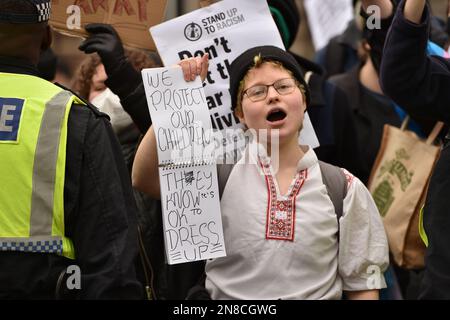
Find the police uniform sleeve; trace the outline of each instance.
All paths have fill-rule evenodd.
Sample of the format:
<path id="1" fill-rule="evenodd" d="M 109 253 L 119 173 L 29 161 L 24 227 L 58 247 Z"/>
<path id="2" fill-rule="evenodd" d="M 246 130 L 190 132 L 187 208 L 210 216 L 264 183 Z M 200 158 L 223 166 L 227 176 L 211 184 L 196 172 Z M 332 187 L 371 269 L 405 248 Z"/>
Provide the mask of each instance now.
<path id="1" fill-rule="evenodd" d="M 120 148 L 107 118 L 98 113 L 94 113 L 89 107 L 82 107 L 74 105 L 69 116 L 69 124 L 67 152 L 67 166 L 73 170 L 66 170 L 65 195 L 66 211 L 70 212 L 66 218 L 67 232 L 73 241 L 76 257 L 76 262 L 81 270 L 81 285 L 80 298 L 91 299 L 137 299 L 142 298 L 142 289 L 136 278 L 134 265 L 137 254 L 137 216 L 129 175 L 124 162 Z"/>
<path id="2" fill-rule="evenodd" d="M 369 192 L 359 179 L 345 171 L 348 183 L 347 194 L 344 200 L 343 207 L 343 215 L 340 219 L 339 250 L 339 273 L 343 281 L 343 290 L 352 291 L 368 290 L 385 288 L 386 285 L 383 273 L 387 269 L 389 262 L 388 244 L 387 239 L 381 218 L 374 202 Z"/>

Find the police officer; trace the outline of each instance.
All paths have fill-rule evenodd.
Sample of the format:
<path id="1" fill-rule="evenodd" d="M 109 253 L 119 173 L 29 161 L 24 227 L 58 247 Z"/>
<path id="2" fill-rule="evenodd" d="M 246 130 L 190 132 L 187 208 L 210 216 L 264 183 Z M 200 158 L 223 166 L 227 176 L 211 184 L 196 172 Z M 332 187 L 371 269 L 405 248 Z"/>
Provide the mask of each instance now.
<path id="1" fill-rule="evenodd" d="M 51 32 L 47 22 L 50 16 L 51 0 L 1 0 L 0 5 L 0 160 L 0 299 L 45 299 L 73 297 L 87 299 L 107 299 L 142 298 L 143 291 L 135 275 L 134 263 L 137 253 L 136 211 L 127 170 L 117 141 L 106 116 L 70 92 L 38 77 L 37 64 L 41 51 L 51 47 Z"/>

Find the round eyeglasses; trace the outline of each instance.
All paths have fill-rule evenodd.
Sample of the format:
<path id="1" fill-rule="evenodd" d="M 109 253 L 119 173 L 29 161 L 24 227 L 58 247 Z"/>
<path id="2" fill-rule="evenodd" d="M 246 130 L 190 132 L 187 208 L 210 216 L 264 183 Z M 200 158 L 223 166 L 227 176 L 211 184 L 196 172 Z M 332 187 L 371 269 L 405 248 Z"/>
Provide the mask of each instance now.
<path id="1" fill-rule="evenodd" d="M 275 81 L 274 83 L 267 85 L 256 85 L 249 88 L 242 93 L 247 96 L 251 101 L 256 102 L 263 100 L 267 97 L 269 87 L 273 86 L 276 91 L 281 95 L 285 95 L 289 94 L 293 92 L 297 86 L 297 81 L 292 78 L 286 78 Z"/>

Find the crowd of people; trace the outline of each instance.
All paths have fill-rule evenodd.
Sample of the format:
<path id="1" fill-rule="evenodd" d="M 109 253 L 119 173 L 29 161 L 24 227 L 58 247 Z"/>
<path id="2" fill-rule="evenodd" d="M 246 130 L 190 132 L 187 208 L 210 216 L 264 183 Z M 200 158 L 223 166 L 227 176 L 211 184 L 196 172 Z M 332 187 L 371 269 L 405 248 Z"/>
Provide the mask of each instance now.
<path id="1" fill-rule="evenodd" d="M 232 111 L 244 128 L 269 133 L 276 131 L 279 139 L 277 159 L 270 157 L 272 146 L 264 150 L 252 147 L 259 142 L 257 138 L 250 141 L 242 157 L 223 175 L 224 165 L 218 165 L 221 214 L 227 253 L 225 257 L 174 265 L 166 264 L 156 140 L 140 70 L 164 66 L 156 52 L 126 48 L 113 26 L 99 23 L 84 26 L 89 36 L 78 47 L 87 55 L 68 89 L 54 82 L 56 57 L 51 50 L 50 0 L 1 0 L 0 5 L 0 169 L 0 299 L 226 299 L 249 300 L 308 299 L 450 299 L 450 251 L 445 247 L 450 241 L 447 191 L 450 187 L 449 136 L 445 130 L 437 137 L 443 148 L 430 181 L 423 216 L 423 224 L 427 239 L 425 266 L 418 270 L 405 270 L 390 260 L 388 240 L 378 208 L 367 186 L 381 143 L 385 123 L 397 127 L 409 116 L 409 129 L 421 137 L 427 137 L 437 120 L 450 124 L 450 113 L 445 106 L 449 103 L 450 59 L 427 52 L 430 41 L 447 51 L 449 43 L 447 23 L 433 15 L 426 0 L 353 0 L 356 15 L 343 34 L 331 39 L 312 61 L 290 51 L 300 24 L 296 0 L 267 0 L 287 50 L 268 44 L 245 50 L 232 62 L 228 71 Z M 206 80 L 210 58 L 205 54 L 179 61 L 185 81 Z M 321 146 L 315 149 L 297 142 L 307 110 Z M 380 28 L 368 28 L 368 7 L 375 4 L 380 10 Z M 80 271 L 78 279 L 73 280 L 73 265 Z M 379 271 L 377 282 L 373 280 L 373 266 Z"/>

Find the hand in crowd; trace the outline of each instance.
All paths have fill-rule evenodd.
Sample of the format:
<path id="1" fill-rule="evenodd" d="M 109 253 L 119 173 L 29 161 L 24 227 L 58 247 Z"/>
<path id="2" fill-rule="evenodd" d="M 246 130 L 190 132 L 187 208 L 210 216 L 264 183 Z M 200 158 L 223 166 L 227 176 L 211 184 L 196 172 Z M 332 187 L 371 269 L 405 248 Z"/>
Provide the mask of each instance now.
<path id="1" fill-rule="evenodd" d="M 85 29 L 90 35 L 85 41 L 84 40 L 78 48 L 88 54 L 96 52 L 98 53 L 105 67 L 106 73 L 110 75 L 113 71 L 125 58 L 124 50 L 121 39 L 113 27 L 110 25 L 99 23 L 94 23 L 86 25 Z"/>
<path id="2" fill-rule="evenodd" d="M 405 5 L 404 14 L 405 18 L 410 21 L 414 23 L 419 24 L 423 13 L 426 2 L 426 0 L 407 0 Z"/>
<path id="3" fill-rule="evenodd" d="M 185 81 L 191 81 L 195 80 L 196 76 L 200 75 L 202 81 L 204 81 L 207 75 L 209 62 L 209 58 L 207 53 L 201 57 L 197 57 L 189 58 L 181 60 L 178 64 L 181 66 L 183 73 Z"/>
<path id="4" fill-rule="evenodd" d="M 374 5 L 379 7 L 380 9 L 381 18 L 384 18 L 389 17 L 392 13 L 393 9 L 393 5 L 391 1 L 392 0 L 361 0 L 361 4 L 365 11 L 369 6 Z"/>

